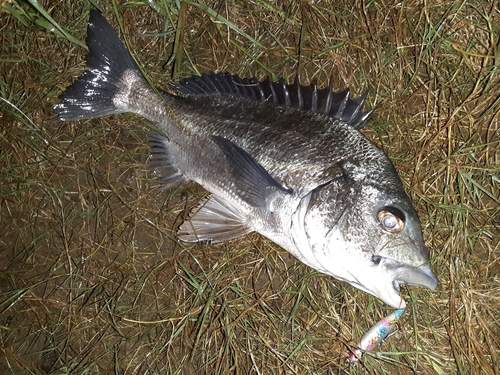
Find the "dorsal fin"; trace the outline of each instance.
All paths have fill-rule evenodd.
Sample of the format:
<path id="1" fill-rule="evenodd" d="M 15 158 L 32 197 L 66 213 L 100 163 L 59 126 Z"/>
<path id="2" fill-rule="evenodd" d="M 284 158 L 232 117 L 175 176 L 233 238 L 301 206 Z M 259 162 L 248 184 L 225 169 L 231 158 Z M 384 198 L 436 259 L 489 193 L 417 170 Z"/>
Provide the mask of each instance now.
<path id="1" fill-rule="evenodd" d="M 331 86 L 318 90 L 315 83 L 305 86 L 300 85 L 297 78 L 292 84 L 286 84 L 283 78 L 273 83 L 269 78 L 262 81 L 255 79 L 246 79 L 227 73 L 206 73 L 199 76 L 194 76 L 171 86 L 176 93 L 187 97 L 216 95 L 254 100 L 262 102 L 266 101 L 277 106 L 291 107 L 309 111 L 319 112 L 347 123 L 357 129 L 362 129 L 373 111 L 364 112 L 362 111 L 366 98 L 366 94 L 356 99 L 349 98 L 349 90 L 337 92 L 333 90 Z"/>

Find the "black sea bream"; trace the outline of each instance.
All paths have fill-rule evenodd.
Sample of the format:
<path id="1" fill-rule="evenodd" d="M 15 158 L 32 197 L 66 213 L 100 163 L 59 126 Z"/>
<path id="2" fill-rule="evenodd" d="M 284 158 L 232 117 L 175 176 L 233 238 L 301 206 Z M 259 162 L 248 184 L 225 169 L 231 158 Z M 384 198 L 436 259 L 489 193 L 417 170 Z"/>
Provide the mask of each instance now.
<path id="1" fill-rule="evenodd" d="M 227 74 L 209 74 L 189 79 L 171 87 L 175 94 L 163 93 L 157 94 L 148 83 L 113 29 L 99 12 L 91 11 L 87 39 L 88 46 L 87 71 L 65 91 L 55 109 L 61 120 L 77 120 L 127 112 L 137 113 L 156 124 L 165 134 L 150 136 L 154 162 L 161 165 L 164 173 L 162 180 L 169 186 L 185 181 L 194 181 L 212 193 L 194 208 L 188 220 L 179 227 L 178 239 L 190 242 L 202 241 L 217 242 L 240 237 L 252 231 L 260 233 L 285 249 L 307 265 L 374 295 L 395 308 L 405 308 L 405 303 L 399 294 L 399 284 L 404 283 L 435 289 L 438 281 L 430 268 L 418 217 L 389 158 L 358 131 L 371 114 L 360 111 L 364 100 L 350 100 L 347 92 L 337 94 L 329 89 L 317 90 L 315 86 L 286 85 L 282 80 L 275 82 L 244 79 Z"/>

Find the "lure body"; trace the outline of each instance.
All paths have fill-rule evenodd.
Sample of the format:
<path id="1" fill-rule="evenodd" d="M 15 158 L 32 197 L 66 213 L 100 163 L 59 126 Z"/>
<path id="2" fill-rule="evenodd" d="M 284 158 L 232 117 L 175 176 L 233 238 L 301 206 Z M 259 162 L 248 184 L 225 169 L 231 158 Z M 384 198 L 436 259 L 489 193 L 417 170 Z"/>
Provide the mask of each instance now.
<path id="1" fill-rule="evenodd" d="M 398 309 L 381 320 L 372 327 L 362 338 L 349 357 L 349 362 L 354 363 L 360 359 L 365 351 L 370 351 L 374 349 L 394 331 L 396 327 L 396 324 L 404 312 L 404 309 Z"/>

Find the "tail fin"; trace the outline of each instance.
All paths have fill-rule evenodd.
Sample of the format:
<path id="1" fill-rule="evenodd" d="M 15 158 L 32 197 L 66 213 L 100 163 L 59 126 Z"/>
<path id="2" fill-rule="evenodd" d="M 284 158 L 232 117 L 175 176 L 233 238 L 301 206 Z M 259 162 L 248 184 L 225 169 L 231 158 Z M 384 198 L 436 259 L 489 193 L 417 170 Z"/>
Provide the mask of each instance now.
<path id="1" fill-rule="evenodd" d="M 59 120 L 73 120 L 100 117 L 128 111 L 126 103 L 119 102 L 121 97 L 127 96 L 133 80 L 141 80 L 145 82 L 139 68 L 123 44 L 114 30 L 101 13 L 95 10 L 91 10 L 87 31 L 86 41 L 90 51 L 87 56 L 87 69 L 78 80 L 68 87 L 61 97 L 61 103 L 54 106 L 54 110 L 58 113 Z"/>

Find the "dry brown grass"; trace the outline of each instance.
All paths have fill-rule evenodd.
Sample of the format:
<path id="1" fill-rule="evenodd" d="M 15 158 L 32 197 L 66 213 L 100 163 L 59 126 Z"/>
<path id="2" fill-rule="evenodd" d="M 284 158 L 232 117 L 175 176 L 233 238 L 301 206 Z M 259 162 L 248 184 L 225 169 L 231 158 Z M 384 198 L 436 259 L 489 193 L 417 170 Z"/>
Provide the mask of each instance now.
<path id="1" fill-rule="evenodd" d="M 375 321 L 390 312 L 383 303 L 349 286 L 311 270 L 256 233 L 222 245 L 185 244 L 174 241 L 175 228 L 204 192 L 196 186 L 158 193 L 158 184 L 148 172 L 146 136 L 151 126 L 138 117 L 125 115 L 89 121 L 59 123 L 50 111 L 61 91 L 83 71 L 85 50 L 66 37 L 53 34 L 41 11 L 22 1 L 1 1 L 0 28 L 0 373 L 4 374 L 305 374 L 387 374 L 500 374 L 500 46 L 500 12 L 497 2 L 443 0 L 438 2 L 282 1 L 212 1 L 188 4 L 179 12 L 175 4 L 160 0 L 154 9 L 139 2 L 97 3 L 115 27 L 118 15 L 125 39 L 152 81 L 161 86 L 171 79 L 216 70 L 261 78 L 270 75 L 326 82 L 332 76 L 338 88 L 350 87 L 357 94 L 369 89 L 369 104 L 379 109 L 364 132 L 387 152 L 394 161 L 422 219 L 432 264 L 441 284 L 436 292 L 406 288 L 410 304 L 397 333 L 386 341 L 375 358 L 372 354 L 355 367 L 345 363 L 347 351 Z M 54 7 L 49 0 L 39 3 L 67 33 L 83 41 L 90 2 L 64 0 Z"/>

